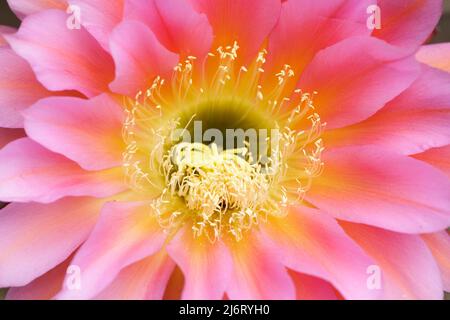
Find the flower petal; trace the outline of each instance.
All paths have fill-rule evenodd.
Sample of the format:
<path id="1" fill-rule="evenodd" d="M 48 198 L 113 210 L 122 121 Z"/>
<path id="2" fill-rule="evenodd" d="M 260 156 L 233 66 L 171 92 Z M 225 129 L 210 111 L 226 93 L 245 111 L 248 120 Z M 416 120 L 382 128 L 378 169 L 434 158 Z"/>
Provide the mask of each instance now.
<path id="1" fill-rule="evenodd" d="M 116 77 L 109 87 L 114 91 L 134 97 L 139 90 L 144 90 L 150 87 L 152 82 L 156 76 L 169 77 L 178 61 L 178 56 L 166 49 L 163 45 L 159 43 L 154 34 L 150 31 L 148 27 L 141 23 L 136 21 L 125 21 L 116 27 L 112 33 L 110 39 L 110 49 L 116 65 Z"/>
<path id="2" fill-rule="evenodd" d="M 377 0 L 377 3 L 380 8 L 381 16 L 381 29 L 374 29 L 373 36 L 384 40 L 394 45 L 415 48 L 421 45 L 431 35 L 441 16 L 442 12 L 442 0 Z"/>
<path id="3" fill-rule="evenodd" d="M 419 50 L 416 55 L 416 59 L 423 63 L 427 64 L 431 66 L 445 71 L 450 72 L 450 43 L 442 43 L 438 44 L 434 44 L 422 46 Z"/>
<path id="4" fill-rule="evenodd" d="M 141 203 L 111 202 L 105 205 L 97 223 L 89 238 L 78 251 L 71 264 L 77 266 L 81 269 L 82 284 L 80 290 L 71 290 L 64 288 L 58 296 L 59 299 L 89 299 L 94 297 L 110 285 L 122 269 L 144 258 L 157 252 L 162 246 L 165 240 L 165 235 L 151 212 L 150 205 Z"/>
<path id="5" fill-rule="evenodd" d="M 420 160 L 424 161 L 430 164 L 444 172 L 450 178 L 450 145 L 443 147 L 430 149 L 422 153 L 414 155 L 413 157 Z"/>
<path id="6" fill-rule="evenodd" d="M 88 96 L 93 96 L 107 90 L 107 85 L 113 78 L 114 66 L 111 58 L 84 28 L 72 30 L 66 25 L 68 17 L 64 12 L 57 10 L 49 10 L 26 17 L 17 34 L 5 37 L 13 49 L 30 63 L 40 82 L 44 84 L 49 90 L 77 90 Z"/>
<path id="7" fill-rule="evenodd" d="M 278 20 L 281 9 L 281 2 L 278 0 L 190 0 L 198 11 L 206 14 L 213 29 L 215 40 L 213 46 L 215 48 L 221 46 L 230 46 L 236 41 L 240 47 L 239 54 L 246 61 L 256 55 L 260 49 L 265 39 L 273 28 Z"/>
<path id="8" fill-rule="evenodd" d="M 370 31 L 366 25 L 366 8 L 375 0 L 345 0 L 325 1 L 303 0 L 288 0 L 283 3 L 280 18 L 276 26 L 270 35 L 269 40 L 267 63 L 264 69 L 270 69 L 278 72 L 286 64 L 290 65 L 296 74 L 301 74 L 305 66 L 310 62 L 317 52 L 340 41 L 353 36 L 369 35 Z"/>
<path id="9" fill-rule="evenodd" d="M 5 300 L 50 300 L 60 291 L 63 285 L 64 278 L 69 267 L 72 256 L 71 256 L 56 267 L 37 278 L 27 285 L 20 287 L 14 287 L 9 289 Z"/>
<path id="10" fill-rule="evenodd" d="M 102 204 L 101 200 L 90 198 L 66 198 L 47 205 L 32 203 L 20 204 L 16 203 L 10 204 L 0 211 L 0 270 L 0 287 L 21 286 L 25 285 L 56 266 L 70 256 L 75 249 L 85 240 L 95 224 Z"/>
<path id="11" fill-rule="evenodd" d="M 80 22 L 96 39 L 106 51 L 109 48 L 108 39 L 111 32 L 115 26 L 119 24 L 123 17 L 124 4 L 124 0 L 94 0 L 96 1 L 88 0 L 68 0 L 69 4 L 77 7 L 80 11 Z"/>
<path id="12" fill-rule="evenodd" d="M 0 25 L 0 47 L 8 45 L 6 40 L 3 36 L 3 35 L 15 33 L 17 30 L 11 27 Z"/>
<path id="13" fill-rule="evenodd" d="M 386 149 L 405 154 L 419 153 L 430 148 L 443 146 L 450 143 L 450 89 L 450 74 L 424 65 L 421 75 L 410 87 L 370 118 L 353 126 L 330 131 L 325 134 L 324 139 L 328 147 L 356 145 L 377 145 Z"/>
<path id="14" fill-rule="evenodd" d="M 45 10 L 50 9 L 58 9 L 65 10 L 67 7 L 67 0 L 7 0 L 10 7 L 20 18 Z"/>
<path id="15" fill-rule="evenodd" d="M 262 300 L 295 299 L 295 288 L 293 282 L 286 269 L 281 262 L 280 252 L 261 236 L 255 233 L 247 234 L 246 238 L 237 243 L 235 242 L 228 244 L 231 251 L 234 265 L 232 269 L 229 285 L 226 293 L 230 299 L 245 300 Z"/>
<path id="16" fill-rule="evenodd" d="M 112 283 L 97 296 L 96 299 L 105 300 L 151 300 L 162 299 L 167 283 L 171 274 L 174 269 L 175 265 L 165 252 L 162 251 L 154 255 L 143 259 L 123 269 Z"/>
<path id="17" fill-rule="evenodd" d="M 297 293 L 296 298 L 298 300 L 338 300 L 339 298 L 337 290 L 328 282 L 316 277 L 315 277 L 301 273 L 290 271 L 290 274 L 295 284 Z"/>
<path id="18" fill-rule="evenodd" d="M 222 299 L 228 283 L 229 283 L 230 271 L 232 268 L 232 262 L 230 254 L 227 248 L 222 242 L 218 241 L 213 244 L 206 239 L 196 239 L 189 228 L 185 228 L 178 232 L 176 236 L 167 247 L 168 253 L 181 269 L 183 271 L 185 282 L 182 298 L 187 300 L 198 299 L 218 300 Z"/>
<path id="19" fill-rule="evenodd" d="M 124 119 L 124 113 L 121 107 L 109 95 L 101 95 L 90 100 L 67 97 L 56 97 L 41 100 L 24 112 L 26 130 L 29 137 L 54 152 L 62 154 L 74 161 L 87 170 L 101 170 L 121 166 L 122 162 L 122 154 L 125 147 L 121 133 Z"/>
<path id="20" fill-rule="evenodd" d="M 444 229 L 450 225 L 450 181 L 446 176 L 431 166 L 415 159 L 375 147 L 349 147 L 327 151 L 323 156 L 325 168 L 322 176 L 314 180 L 312 187 L 306 195 L 307 200 L 319 208 L 340 219 L 367 224 L 399 232 L 412 233 L 419 233 L 432 232 Z"/>
<path id="21" fill-rule="evenodd" d="M 16 129 L 0 128 L 0 148 L 1 150 L 4 146 L 13 141 L 26 136 L 24 130 L 20 129 Z"/>
<path id="22" fill-rule="evenodd" d="M 366 271 L 373 262 L 345 233 L 333 218 L 326 214 L 317 210 L 304 207 L 291 208 L 287 217 L 281 218 L 272 218 L 262 227 L 264 232 L 273 242 L 282 257 L 282 262 L 290 269 L 326 280 L 336 287 L 346 299 L 373 299 L 379 297 L 379 292 L 368 290 L 366 283 L 367 276 Z"/>
<path id="23" fill-rule="evenodd" d="M 163 298 L 165 300 L 180 300 L 181 298 L 182 293 L 184 285 L 184 277 L 182 272 L 178 266 L 176 266 L 169 279 Z"/>
<path id="24" fill-rule="evenodd" d="M 66 196 L 83 196 L 104 197 L 116 194 L 126 189 L 121 168 L 95 172 L 87 172 L 65 157 L 51 152 L 26 137 L 9 144 L 0 151 L 0 200 L 4 202 L 26 202 L 33 201 L 45 203 L 49 203 Z"/>
<path id="25" fill-rule="evenodd" d="M 50 92 L 45 89 L 37 80 L 33 72 L 28 63 L 7 47 L 0 47 L 0 127 L 17 128 L 23 127 L 23 117 L 20 112 L 25 109 L 40 99 L 50 95 Z"/>
<path id="26" fill-rule="evenodd" d="M 397 233 L 364 225 L 360 225 L 351 223 L 341 223 L 345 230 L 376 262 L 376 266 L 381 273 L 381 286 L 383 294 L 383 299 L 393 300 L 400 299 L 443 299 L 443 290 L 439 270 L 428 248 L 418 235 L 410 235 Z"/>
<path id="27" fill-rule="evenodd" d="M 318 93 L 314 98 L 314 104 L 322 120 L 327 123 L 327 129 L 331 129 L 346 126 L 366 119 L 377 111 L 386 103 L 410 86 L 419 74 L 420 69 L 413 57 L 407 57 L 407 52 L 389 45 L 380 40 L 367 37 L 355 37 L 343 41 L 318 53 L 301 76 L 298 86 L 305 92 Z"/>
<path id="28" fill-rule="evenodd" d="M 206 16 L 195 11 L 188 0 L 126 0 L 125 7 L 125 18 L 139 21 L 146 24 L 165 47 L 171 51 L 180 54 L 185 57 L 189 55 L 200 58 L 206 55 L 210 49 L 213 39 L 213 32 Z"/>
<path id="29" fill-rule="evenodd" d="M 440 269 L 444 287 L 444 291 L 450 292 L 450 236 L 448 231 L 442 231 L 438 233 L 428 234 L 422 235 L 422 237 L 430 249 L 437 262 Z"/>

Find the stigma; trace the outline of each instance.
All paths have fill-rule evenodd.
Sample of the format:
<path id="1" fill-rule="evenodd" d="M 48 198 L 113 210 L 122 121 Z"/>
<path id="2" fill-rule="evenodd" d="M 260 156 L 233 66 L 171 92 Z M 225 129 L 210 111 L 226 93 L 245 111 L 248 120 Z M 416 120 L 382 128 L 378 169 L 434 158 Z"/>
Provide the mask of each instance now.
<path id="1" fill-rule="evenodd" d="M 206 234 L 209 239 L 216 239 L 224 232 L 230 233 L 237 239 L 241 239 L 243 231 L 251 228 L 252 224 L 257 222 L 259 214 L 269 197 L 270 185 L 270 177 L 257 162 L 252 164 L 252 158 L 247 148 L 234 149 L 219 151 L 216 144 L 207 145 L 200 143 L 186 143 L 182 142 L 172 147 L 164 161 L 164 168 L 166 180 L 170 196 L 184 199 L 186 209 L 191 212 L 195 220 L 193 231 L 195 236 Z"/>

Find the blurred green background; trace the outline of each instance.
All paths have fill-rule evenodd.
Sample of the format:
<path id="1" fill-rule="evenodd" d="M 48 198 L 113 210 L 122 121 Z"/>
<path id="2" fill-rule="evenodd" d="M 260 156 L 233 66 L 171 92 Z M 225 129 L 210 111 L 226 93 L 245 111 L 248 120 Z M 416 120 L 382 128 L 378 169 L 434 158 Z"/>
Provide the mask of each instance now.
<path id="1" fill-rule="evenodd" d="M 437 28 L 436 33 L 433 37 L 431 43 L 450 42 L 450 0 L 444 0 L 444 4 L 445 6 L 444 11 L 445 11 L 441 19 Z M 0 0 L 0 25 L 6 25 L 16 27 L 20 26 L 20 21 L 11 11 L 8 5 L 6 0 Z M 6 293 L 6 289 L 0 289 L 0 299 L 3 299 Z M 446 299 L 450 301 L 450 293 L 446 293 Z M 0 202 L 0 208 L 3 206 Z"/>

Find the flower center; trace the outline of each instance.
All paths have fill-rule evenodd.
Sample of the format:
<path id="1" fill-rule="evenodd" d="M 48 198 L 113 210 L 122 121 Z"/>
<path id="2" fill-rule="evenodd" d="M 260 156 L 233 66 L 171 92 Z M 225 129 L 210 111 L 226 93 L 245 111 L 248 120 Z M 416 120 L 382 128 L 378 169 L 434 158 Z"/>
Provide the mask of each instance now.
<path id="1" fill-rule="evenodd" d="M 220 236 L 224 224 L 223 221 L 227 221 L 228 231 L 238 238 L 242 237 L 239 233 L 244 226 L 248 227 L 257 220 L 259 212 L 269 198 L 270 184 L 270 177 L 264 173 L 260 164 L 251 164 L 251 157 L 246 148 L 219 151 L 217 145 L 213 143 L 209 146 L 199 143 L 188 143 L 182 142 L 173 146 L 165 160 L 164 167 L 168 187 L 171 197 L 177 196 L 184 199 L 187 209 L 196 213 L 198 221 L 194 229 L 195 234 L 199 235 L 208 231 L 213 231 L 212 237 L 216 238 Z M 212 230 L 204 230 L 208 227 Z"/>
<path id="2" fill-rule="evenodd" d="M 286 96 L 284 91 L 287 83 L 293 79 L 294 74 L 287 65 L 276 76 L 272 90 L 264 90 L 261 79 L 265 59 L 263 50 L 249 67 L 236 66 L 238 45 L 225 48 L 220 48 L 199 63 L 192 57 L 175 67 L 171 81 L 157 77 L 146 92 L 139 92 L 135 99 L 126 101 L 128 117 L 124 124 L 123 133 L 127 148 L 124 154 L 124 168 L 130 184 L 133 188 L 149 198 L 150 211 L 156 215 L 162 227 L 169 232 L 175 232 L 184 225 L 189 225 L 196 237 L 206 237 L 211 241 L 226 237 L 239 241 L 249 229 L 266 220 L 268 216 L 284 217 L 288 206 L 299 202 L 310 187 L 312 179 L 321 173 L 323 164 L 320 158 L 323 147 L 320 137 L 323 126 L 318 115 L 314 110 L 312 96 L 298 89 Z"/>

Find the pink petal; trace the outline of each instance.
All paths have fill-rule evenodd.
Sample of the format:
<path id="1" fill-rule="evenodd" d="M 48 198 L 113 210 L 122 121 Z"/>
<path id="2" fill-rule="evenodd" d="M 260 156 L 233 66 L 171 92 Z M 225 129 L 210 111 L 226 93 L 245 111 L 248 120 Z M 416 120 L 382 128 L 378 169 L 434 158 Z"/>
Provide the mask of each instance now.
<path id="1" fill-rule="evenodd" d="M 325 167 L 323 175 L 313 181 L 311 190 L 306 194 L 306 198 L 314 205 L 340 219 L 372 225 L 399 232 L 412 233 L 421 233 L 439 231 L 450 225 L 450 181 L 446 176 L 431 166 L 415 159 L 374 147 L 348 147 L 328 151 L 323 156 Z"/>
<path id="2" fill-rule="evenodd" d="M 6 39 L 2 36 L 6 34 L 11 34 L 16 32 L 17 30 L 11 27 L 5 26 L 1 26 L 0 24 L 0 47 L 8 45 Z"/>
<path id="3" fill-rule="evenodd" d="M 435 44 L 422 46 L 416 55 L 416 59 L 423 63 L 427 64 L 431 66 L 445 71 L 450 72 L 450 43 L 441 43 L 439 44 Z"/>
<path id="4" fill-rule="evenodd" d="M 431 35 L 441 16 L 442 12 L 442 0 L 377 0 L 377 3 L 380 8 L 381 16 L 381 29 L 374 29 L 373 36 L 384 40 L 394 45 L 416 48 L 420 45 Z"/>
<path id="5" fill-rule="evenodd" d="M 319 278 L 297 272 L 291 271 L 290 274 L 295 284 L 297 293 L 296 298 L 298 300 L 338 300 L 339 298 L 338 293 L 334 287 L 330 283 Z"/>
<path id="6" fill-rule="evenodd" d="M 152 83 L 155 77 L 159 75 L 166 78 L 170 78 L 174 67 L 178 62 L 178 56 L 165 48 L 158 41 L 152 32 L 144 24 L 134 21 L 125 21 L 115 28 L 110 39 L 110 49 L 116 64 L 116 77 L 110 86 L 113 91 L 134 97 L 138 91 L 147 89 Z"/>
<path id="7" fill-rule="evenodd" d="M 125 148 L 121 133 L 124 119 L 124 113 L 122 109 L 113 98 L 105 94 L 88 100 L 70 97 L 56 97 L 41 100 L 29 109 L 24 112 L 25 119 L 25 126 L 28 136 L 50 150 L 64 155 L 77 163 L 86 170 L 99 170 L 122 166 L 122 154 Z"/>
<path id="8" fill-rule="evenodd" d="M 175 265 L 165 252 L 161 252 L 149 257 L 143 259 L 123 269 L 112 283 L 96 297 L 96 299 L 105 300 L 158 300 L 162 299 L 167 283 Z"/>
<path id="9" fill-rule="evenodd" d="M 176 236 L 170 243 L 167 248 L 168 253 L 181 269 L 183 271 L 185 282 L 182 298 L 188 300 L 199 299 L 218 300 L 222 299 L 230 278 L 230 271 L 233 267 L 231 257 L 229 252 L 225 245 L 219 240 L 213 244 L 206 239 L 202 239 L 194 238 L 192 231 L 188 228 L 179 231 Z"/>
<path id="10" fill-rule="evenodd" d="M 450 292 L 450 236 L 448 231 L 442 231 L 438 233 L 428 234 L 422 235 L 422 237 L 430 249 L 440 269 L 444 287 L 444 291 Z"/>
<path id="11" fill-rule="evenodd" d="M 421 152 L 430 148 L 443 146 L 450 143 L 450 89 L 450 74 L 423 65 L 421 76 L 407 89 L 399 96 L 390 102 L 382 109 L 372 117 L 362 122 L 352 126 L 328 132 L 324 137 L 328 147 L 355 145 L 376 145 L 399 153 L 410 154 Z"/>
<path id="12" fill-rule="evenodd" d="M 226 293 L 230 299 L 247 300 L 270 300 L 295 299 L 295 287 L 286 269 L 281 262 L 280 252 L 259 234 L 253 233 L 247 234 L 245 238 L 238 242 L 234 242 L 229 244 L 234 264 L 231 273 L 229 285 Z"/>
<path id="13" fill-rule="evenodd" d="M 20 204 L 16 203 L 10 204 L 0 211 L 0 270 L 0 287 L 21 286 L 25 285 L 61 263 L 85 240 L 95 224 L 102 204 L 101 200 L 90 198 L 66 198 L 47 205 L 32 203 Z"/>
<path id="14" fill-rule="evenodd" d="M 93 96 L 107 90 L 107 85 L 113 78 L 114 66 L 111 58 L 85 29 L 71 30 L 66 25 L 68 17 L 66 13 L 58 10 L 49 10 L 26 17 L 16 35 L 6 37 L 12 48 L 30 63 L 40 82 L 44 84 L 49 90 L 78 90 L 88 96 Z"/>
<path id="15" fill-rule="evenodd" d="M 89 299 L 94 297 L 110 285 L 122 269 L 140 260 L 157 252 L 161 247 L 165 239 L 165 235 L 153 215 L 149 204 L 118 202 L 109 202 L 103 209 L 98 222 L 88 239 L 78 251 L 71 265 L 77 266 L 81 269 L 82 282 L 80 290 L 71 290 L 65 287 L 58 296 L 59 299 Z"/>
<path id="16" fill-rule="evenodd" d="M 342 0 L 326 1 L 304 0 L 288 0 L 283 3 L 280 18 L 275 28 L 270 35 L 266 70 L 271 70 L 277 73 L 286 64 L 290 65 L 296 74 L 300 75 L 305 66 L 310 62 L 317 52 L 338 42 L 349 37 L 370 34 L 370 30 L 366 27 L 366 9 L 374 0 Z"/>
<path id="17" fill-rule="evenodd" d="M 255 56 L 260 49 L 265 39 L 273 28 L 278 20 L 281 9 L 281 2 L 278 0 L 190 0 L 198 11 L 206 14 L 213 29 L 214 37 L 214 41 L 213 48 L 232 45 L 236 40 L 240 47 L 239 51 L 239 55 L 245 61 Z"/>
<path id="18" fill-rule="evenodd" d="M 0 149 L 2 148 L 9 143 L 17 139 L 22 138 L 26 136 L 24 130 L 20 129 L 16 129 L 0 128 Z"/>
<path id="19" fill-rule="evenodd" d="M 424 161 L 443 171 L 450 178 L 450 145 L 443 147 L 430 149 L 422 153 L 414 155 L 414 158 Z"/>
<path id="20" fill-rule="evenodd" d="M 0 47 L 0 127 L 17 128 L 23 127 L 23 117 L 20 112 L 25 109 L 38 100 L 50 95 L 50 92 L 45 89 L 37 80 L 33 72 L 28 63 L 7 47 Z"/>
<path id="21" fill-rule="evenodd" d="M 171 51 L 186 56 L 190 55 L 200 58 L 206 55 L 211 47 L 213 36 L 213 32 L 206 16 L 195 11 L 188 0 L 126 0 L 125 9 L 125 18 L 139 21 L 148 25 L 151 30 L 162 44 Z"/>
<path id="22" fill-rule="evenodd" d="M 80 11 L 80 22 L 97 40 L 106 51 L 109 47 L 108 39 L 110 34 L 114 27 L 120 23 L 123 17 L 124 4 L 124 0 L 94 0 L 96 1 L 88 0 L 67 0 L 70 5 L 78 7 Z"/>
<path id="23" fill-rule="evenodd" d="M 419 74 L 419 67 L 413 58 L 406 56 L 407 52 L 403 51 L 374 38 L 362 37 L 355 37 L 343 41 L 318 53 L 303 73 L 298 85 L 304 92 L 318 92 L 314 100 L 317 111 L 323 121 L 327 123 L 327 129 L 346 126 L 366 119 L 377 111 L 386 103 L 410 86 Z"/>
<path id="24" fill-rule="evenodd" d="M 346 299 L 373 299 L 379 297 L 379 292 L 368 290 L 366 285 L 367 269 L 373 262 L 344 232 L 334 219 L 328 215 L 315 209 L 303 207 L 292 208 L 287 217 L 270 219 L 263 227 L 264 232 L 273 242 L 282 257 L 282 262 L 289 268 L 296 271 L 321 278 L 329 282 L 340 291 Z"/>
<path id="25" fill-rule="evenodd" d="M 56 267 L 37 278 L 27 285 L 20 287 L 14 287 L 9 289 L 5 300 L 50 300 L 60 291 L 63 285 L 64 278 L 69 267 L 72 256 L 71 256 Z"/>
<path id="26" fill-rule="evenodd" d="M 15 141 L 0 150 L 0 200 L 4 202 L 27 202 L 32 201 L 49 203 L 66 196 L 83 196 L 104 197 L 116 194 L 126 189 L 122 172 L 120 168 L 96 172 L 86 172 L 76 164 L 62 156 L 51 152 L 26 137 Z"/>
<path id="27" fill-rule="evenodd" d="M 410 235 L 397 233 L 364 225 L 360 225 L 351 223 L 341 223 L 348 234 L 376 261 L 376 265 L 381 273 L 381 286 L 383 294 L 383 299 L 443 299 L 443 289 L 438 267 L 435 262 L 433 257 L 425 244 L 418 235 Z"/>
<path id="28" fill-rule="evenodd" d="M 182 272 L 178 266 L 177 265 L 171 275 L 166 287 L 163 298 L 165 300 L 180 300 L 181 298 L 182 293 L 184 285 L 184 277 Z"/>
<path id="29" fill-rule="evenodd" d="M 65 10 L 67 7 L 67 0 L 7 0 L 10 7 L 21 19 L 27 15 L 28 15 L 40 12 L 41 11 L 49 9 L 58 9 Z"/>

